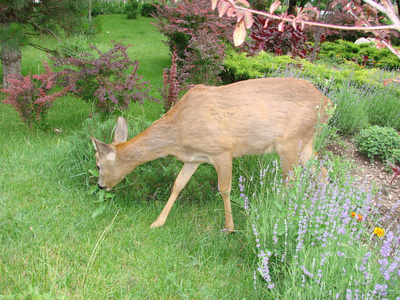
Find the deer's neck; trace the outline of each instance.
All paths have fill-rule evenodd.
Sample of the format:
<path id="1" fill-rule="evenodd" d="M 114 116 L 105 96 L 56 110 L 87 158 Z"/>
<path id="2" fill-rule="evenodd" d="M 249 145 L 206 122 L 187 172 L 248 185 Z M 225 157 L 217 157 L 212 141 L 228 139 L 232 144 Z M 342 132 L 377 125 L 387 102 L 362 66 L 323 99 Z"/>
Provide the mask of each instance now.
<path id="1" fill-rule="evenodd" d="M 117 145 L 119 156 L 122 160 L 126 161 L 127 164 L 132 164 L 133 168 L 141 164 L 172 154 L 176 138 L 176 135 L 172 125 L 160 119 L 144 131 L 127 142 Z"/>

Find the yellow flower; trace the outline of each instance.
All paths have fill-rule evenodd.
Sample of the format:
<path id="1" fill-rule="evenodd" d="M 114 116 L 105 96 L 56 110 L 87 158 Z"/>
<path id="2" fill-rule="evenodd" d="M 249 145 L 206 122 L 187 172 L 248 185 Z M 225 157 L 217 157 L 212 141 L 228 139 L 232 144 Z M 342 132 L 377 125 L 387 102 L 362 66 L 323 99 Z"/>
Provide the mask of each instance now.
<path id="1" fill-rule="evenodd" d="M 351 215 L 353 217 L 355 217 L 356 213 L 354 212 L 352 212 Z"/>
<path id="2" fill-rule="evenodd" d="M 385 234 L 385 230 L 381 228 L 376 227 L 374 231 L 375 234 L 379 237 L 383 237 Z"/>

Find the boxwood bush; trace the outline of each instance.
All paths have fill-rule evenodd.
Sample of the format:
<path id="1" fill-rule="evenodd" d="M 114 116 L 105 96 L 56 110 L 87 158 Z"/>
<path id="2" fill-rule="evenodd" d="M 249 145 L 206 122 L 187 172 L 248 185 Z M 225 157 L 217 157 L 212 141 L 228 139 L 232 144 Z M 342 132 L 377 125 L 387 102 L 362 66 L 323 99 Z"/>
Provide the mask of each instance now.
<path id="1" fill-rule="evenodd" d="M 277 56 L 263 51 L 255 56 L 249 56 L 245 53 L 237 53 L 233 50 L 229 52 L 224 64 L 225 68 L 225 81 L 235 82 L 233 81 L 264 77 L 276 77 L 278 71 L 288 70 L 292 73 L 297 73 L 302 75 L 301 77 L 307 78 L 316 85 L 324 84 L 328 81 L 334 81 L 337 88 L 343 86 L 350 78 L 353 83 L 359 86 L 373 86 L 374 88 L 385 89 L 382 83 L 384 79 L 395 78 L 396 74 L 393 72 L 385 72 L 377 68 L 367 69 L 360 66 L 352 62 L 346 61 L 334 68 L 332 68 L 323 63 L 314 64 L 305 59 L 294 59 L 287 55 Z"/>

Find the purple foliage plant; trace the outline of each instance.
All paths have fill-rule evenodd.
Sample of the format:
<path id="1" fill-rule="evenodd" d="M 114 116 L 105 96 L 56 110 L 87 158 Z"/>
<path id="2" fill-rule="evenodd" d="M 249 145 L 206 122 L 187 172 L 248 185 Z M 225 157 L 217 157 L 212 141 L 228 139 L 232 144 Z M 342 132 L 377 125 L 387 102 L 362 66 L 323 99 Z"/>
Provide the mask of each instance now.
<path id="1" fill-rule="evenodd" d="M 63 95 L 68 91 L 67 87 L 57 92 L 52 92 L 55 82 L 55 73 L 49 66 L 47 62 L 43 62 L 45 72 L 41 74 L 37 74 L 25 76 L 25 77 L 17 75 L 9 75 L 7 79 L 9 86 L 5 89 L 0 89 L 0 91 L 8 95 L 2 102 L 13 106 L 18 113 L 24 123 L 31 129 L 35 126 L 43 126 L 45 123 L 45 118 L 48 112 L 49 108 L 53 105 L 55 100 Z"/>
<path id="2" fill-rule="evenodd" d="M 57 73 L 58 81 L 60 85 L 68 86 L 70 90 L 75 96 L 79 97 L 88 102 L 93 102 L 96 106 L 97 110 L 104 114 L 111 114 L 116 110 L 124 110 L 128 108 L 130 103 L 135 102 L 143 103 L 144 99 L 151 100 L 156 100 L 149 96 L 150 88 L 147 81 L 142 80 L 143 76 L 138 75 L 137 72 L 139 65 L 139 61 L 132 61 L 127 54 L 127 50 L 131 45 L 126 46 L 115 42 L 113 48 L 105 52 L 92 45 L 89 47 L 97 54 L 89 53 L 82 54 L 80 57 L 60 58 L 52 57 L 55 66 L 63 69 Z"/>

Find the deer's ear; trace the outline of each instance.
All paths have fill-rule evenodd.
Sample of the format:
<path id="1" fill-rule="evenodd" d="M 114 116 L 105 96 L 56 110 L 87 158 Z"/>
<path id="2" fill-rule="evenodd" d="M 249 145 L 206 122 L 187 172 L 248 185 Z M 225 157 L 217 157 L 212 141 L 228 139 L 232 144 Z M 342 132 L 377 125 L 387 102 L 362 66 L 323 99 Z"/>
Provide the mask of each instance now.
<path id="1" fill-rule="evenodd" d="M 100 159 L 113 160 L 117 159 L 116 158 L 116 153 L 114 148 L 94 138 L 92 138 L 93 143 L 94 147 L 97 152 Z"/>
<path id="2" fill-rule="evenodd" d="M 124 117 L 120 116 L 117 121 L 117 123 L 115 131 L 115 136 L 114 141 L 118 143 L 121 143 L 126 141 L 128 137 L 128 127 L 126 119 Z"/>

